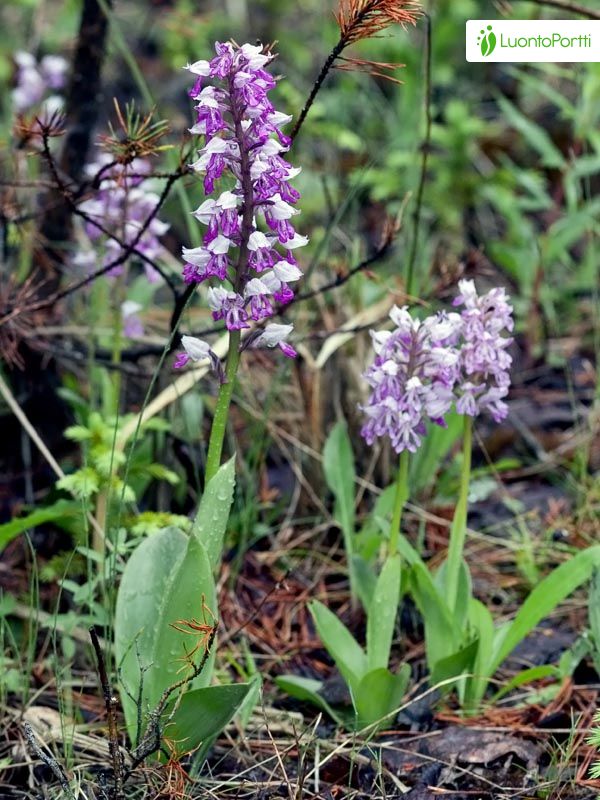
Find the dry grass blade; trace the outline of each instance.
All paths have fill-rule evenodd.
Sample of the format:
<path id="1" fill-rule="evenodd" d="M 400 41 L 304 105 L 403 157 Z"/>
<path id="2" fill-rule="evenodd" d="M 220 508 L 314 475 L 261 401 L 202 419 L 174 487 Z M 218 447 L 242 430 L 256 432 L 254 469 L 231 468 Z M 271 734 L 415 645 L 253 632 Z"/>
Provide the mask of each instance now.
<path id="1" fill-rule="evenodd" d="M 340 0 L 336 17 L 340 28 L 341 36 L 345 46 L 377 35 L 393 24 L 399 24 L 405 27 L 409 24 L 415 24 L 417 19 L 424 13 L 418 0 Z"/>

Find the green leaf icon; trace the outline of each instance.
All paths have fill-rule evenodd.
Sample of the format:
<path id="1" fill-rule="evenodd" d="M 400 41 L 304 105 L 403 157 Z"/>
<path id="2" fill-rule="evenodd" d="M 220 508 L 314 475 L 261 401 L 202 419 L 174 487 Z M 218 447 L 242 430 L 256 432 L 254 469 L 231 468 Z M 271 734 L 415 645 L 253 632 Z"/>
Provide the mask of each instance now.
<path id="1" fill-rule="evenodd" d="M 482 35 L 480 41 L 481 52 L 484 57 L 491 55 L 495 48 L 497 42 L 497 38 L 491 27 L 492 26 L 488 26 L 487 32 L 481 31 Z"/>

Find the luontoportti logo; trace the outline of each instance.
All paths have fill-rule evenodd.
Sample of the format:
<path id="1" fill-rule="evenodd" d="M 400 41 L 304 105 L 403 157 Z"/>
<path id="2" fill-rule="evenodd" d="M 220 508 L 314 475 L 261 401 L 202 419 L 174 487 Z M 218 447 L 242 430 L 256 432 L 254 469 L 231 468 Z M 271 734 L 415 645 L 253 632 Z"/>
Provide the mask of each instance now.
<path id="1" fill-rule="evenodd" d="M 487 29 L 481 29 L 480 34 L 477 40 L 478 45 L 480 45 L 482 56 L 486 57 L 492 54 L 496 46 L 497 38 L 491 25 L 487 25 Z"/>
<path id="2" fill-rule="evenodd" d="M 467 62 L 503 62 L 523 63 L 546 62 L 553 63 L 600 62 L 600 20 L 575 20 L 539 19 L 526 20 L 514 19 L 479 19 L 466 21 L 465 41 Z"/>

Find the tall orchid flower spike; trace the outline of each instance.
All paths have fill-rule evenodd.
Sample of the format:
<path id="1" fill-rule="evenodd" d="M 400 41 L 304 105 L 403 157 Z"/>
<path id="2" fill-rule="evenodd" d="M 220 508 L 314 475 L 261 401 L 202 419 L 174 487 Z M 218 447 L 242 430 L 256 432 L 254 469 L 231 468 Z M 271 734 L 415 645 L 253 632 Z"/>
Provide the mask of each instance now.
<path id="1" fill-rule="evenodd" d="M 508 408 L 503 399 L 508 393 L 510 385 L 510 368 L 513 360 L 507 350 L 513 340 L 503 334 L 513 331 L 512 307 L 508 301 L 504 288 L 495 288 L 480 297 L 472 280 L 460 280 L 459 293 L 453 304 L 462 308 L 460 315 L 460 348 L 457 409 L 459 413 L 474 417 L 487 410 L 496 422 L 502 421 L 508 414 Z"/>
<path id="2" fill-rule="evenodd" d="M 182 276 L 187 284 L 211 282 L 208 299 L 214 320 L 223 320 L 230 331 L 239 331 L 250 327 L 250 321 L 259 321 L 273 316 L 276 303 L 287 304 L 295 297 L 292 285 L 303 275 L 292 252 L 309 241 L 296 232 L 292 220 L 299 212 L 295 205 L 301 195 L 289 182 L 300 172 L 281 156 L 290 147 L 290 139 L 280 129 L 292 118 L 275 109 L 268 95 L 277 83 L 266 68 L 275 56 L 260 46 L 216 42 L 214 59 L 198 61 L 186 67 L 197 79 L 189 94 L 196 102 L 196 121 L 190 132 L 204 137 L 204 144 L 192 168 L 204 176 L 204 190 L 208 198 L 192 213 L 206 229 L 201 246 L 182 250 L 186 261 Z M 226 179 L 227 183 L 219 193 L 216 184 Z M 289 356 L 294 348 L 279 346 Z"/>
<path id="3" fill-rule="evenodd" d="M 415 452 L 420 445 L 427 419 L 444 426 L 444 417 L 454 401 L 453 388 L 457 376 L 458 354 L 450 344 L 455 335 L 459 319 L 457 314 L 431 316 L 422 321 L 411 317 L 407 308 L 394 307 L 389 316 L 396 327 L 393 331 L 371 332 L 376 359 L 363 375 L 371 387 L 370 399 L 362 409 L 368 418 L 361 432 L 368 443 L 372 445 L 377 437 L 388 437 L 397 454 L 404 451 Z"/>

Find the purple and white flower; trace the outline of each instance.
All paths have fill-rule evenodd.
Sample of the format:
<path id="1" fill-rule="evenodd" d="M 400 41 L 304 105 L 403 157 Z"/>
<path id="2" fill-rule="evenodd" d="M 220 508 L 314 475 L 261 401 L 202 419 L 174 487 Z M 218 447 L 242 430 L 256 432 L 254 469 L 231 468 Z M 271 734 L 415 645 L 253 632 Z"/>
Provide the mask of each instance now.
<path id="1" fill-rule="evenodd" d="M 22 51 L 17 51 L 13 56 L 16 67 L 15 84 L 12 93 L 12 102 L 14 110 L 18 113 L 22 114 L 38 108 L 41 116 L 49 116 L 53 111 L 62 109 L 62 98 L 57 97 L 56 92 L 64 89 L 68 68 L 68 63 L 62 56 L 50 55 L 44 56 L 39 63 L 32 54 Z"/>
<path id="2" fill-rule="evenodd" d="M 457 307 L 462 307 L 460 314 L 460 352 L 456 407 L 458 412 L 474 417 L 485 411 L 489 412 L 497 423 L 508 415 L 508 408 L 504 400 L 509 390 L 512 358 L 507 350 L 513 340 L 503 334 L 513 331 L 512 307 L 508 301 L 504 288 L 495 288 L 480 297 L 472 280 L 460 280 L 459 293 L 453 304 Z"/>
<path id="3" fill-rule="evenodd" d="M 367 404 L 361 408 L 368 418 L 361 432 L 367 442 L 372 445 L 376 438 L 388 438 L 397 454 L 405 450 L 412 452 L 417 450 L 426 431 L 426 421 L 445 426 L 444 417 L 454 401 L 453 389 L 457 374 L 458 354 L 450 342 L 454 332 L 454 321 L 442 315 L 431 316 L 422 321 L 411 317 L 407 308 L 394 307 L 389 315 L 396 328 L 391 331 L 371 332 L 376 359 L 363 375 L 372 389 Z"/>
<path id="4" fill-rule="evenodd" d="M 103 154 L 100 158 L 86 167 L 86 174 L 91 178 L 101 173 L 99 187 L 94 196 L 79 205 L 89 218 L 85 226 L 86 233 L 91 242 L 103 248 L 102 266 L 106 266 L 119 259 L 127 247 L 135 243 L 135 250 L 154 262 L 161 256 L 163 249 L 159 240 L 170 226 L 156 217 L 154 211 L 159 201 L 158 195 L 150 189 L 144 175 L 151 173 L 151 166 L 148 160 L 137 158 L 127 164 L 115 164 L 109 154 Z M 148 282 L 155 283 L 160 280 L 160 274 L 145 260 L 144 267 Z M 108 274 L 117 275 L 123 273 L 123 265 L 118 265 Z M 111 232 L 122 242 L 123 246 L 108 237 L 106 232 Z"/>
<path id="5" fill-rule="evenodd" d="M 462 307 L 461 312 L 441 312 L 422 321 L 412 318 L 407 308 L 393 308 L 389 315 L 396 328 L 371 333 L 375 354 L 374 362 L 363 375 L 372 389 L 368 401 L 362 408 L 368 418 L 361 433 L 370 445 L 379 437 L 389 438 L 396 452 L 416 451 L 426 430 L 425 423 L 429 421 L 445 426 L 444 417 L 454 403 L 459 414 L 474 417 L 487 410 L 498 423 L 507 416 L 508 409 L 504 399 L 509 392 L 511 357 L 507 350 L 513 340 L 503 334 L 513 330 L 512 308 L 503 288 L 496 288 L 479 297 L 472 280 L 461 280 L 454 306 Z"/>
<path id="6" fill-rule="evenodd" d="M 275 56 L 260 46 L 216 42 L 214 59 L 196 61 L 186 67 L 197 78 L 189 94 L 195 102 L 196 120 L 190 131 L 205 138 L 198 159 L 191 165 L 193 170 L 203 175 L 205 195 L 211 195 L 192 213 L 206 228 L 200 247 L 183 249 L 185 283 L 193 284 L 211 280 L 208 300 L 214 320 L 223 320 L 230 331 L 248 328 L 251 320 L 258 321 L 274 316 L 276 303 L 289 303 L 295 295 L 290 285 L 303 275 L 292 252 L 309 241 L 298 233 L 290 221 L 300 212 L 294 207 L 301 195 L 289 183 L 300 172 L 282 157 L 292 142 L 280 129 L 292 118 L 275 110 L 267 95 L 277 83 L 265 69 Z M 283 339 L 272 345 L 267 343 L 276 334 L 270 334 L 263 342 L 270 346 L 279 346 L 287 356 L 295 351 Z M 215 187 L 220 180 L 228 180 L 218 192 Z"/>

